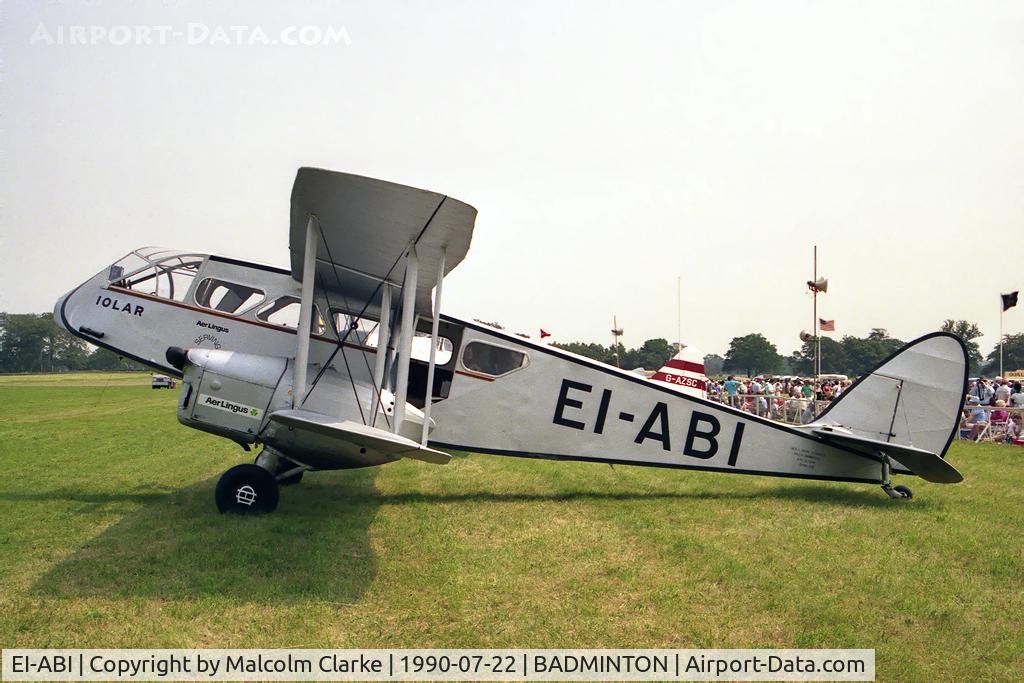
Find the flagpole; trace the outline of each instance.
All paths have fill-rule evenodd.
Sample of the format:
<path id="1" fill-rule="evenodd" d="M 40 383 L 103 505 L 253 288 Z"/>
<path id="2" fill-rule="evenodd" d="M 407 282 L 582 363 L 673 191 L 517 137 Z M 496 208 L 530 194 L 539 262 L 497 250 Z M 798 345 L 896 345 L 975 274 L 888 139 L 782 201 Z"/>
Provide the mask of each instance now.
<path id="1" fill-rule="evenodd" d="M 681 335 L 681 276 L 677 276 L 677 353 L 682 350 Z"/>
<path id="2" fill-rule="evenodd" d="M 999 334 L 1000 338 L 999 345 L 999 376 L 1004 378 L 1003 369 L 1003 318 L 1005 311 L 1005 306 L 1003 305 L 1002 296 L 1000 298 L 1000 317 Z"/>
<path id="3" fill-rule="evenodd" d="M 818 379 L 819 371 L 820 344 L 818 318 L 816 304 L 818 290 L 816 286 L 812 286 L 813 308 L 814 351 L 814 359 L 813 370 L 814 384 L 812 389 L 816 388 Z M 817 283 L 817 246 L 814 244 L 813 253 L 813 275 L 812 282 Z"/>
<path id="4" fill-rule="evenodd" d="M 621 361 L 619 351 L 619 339 L 622 334 L 622 330 L 617 326 L 617 316 L 613 316 L 613 327 L 612 331 L 613 337 L 613 353 L 617 367 L 621 367 L 620 363 Z"/>
<path id="5" fill-rule="evenodd" d="M 1003 319 L 1006 310 L 1017 305 L 1018 300 L 1019 290 L 1004 294 L 1000 293 L 1000 300 L 999 337 L 999 376 L 1003 376 L 1004 369 L 1003 362 L 1004 341 L 1003 326 Z"/>

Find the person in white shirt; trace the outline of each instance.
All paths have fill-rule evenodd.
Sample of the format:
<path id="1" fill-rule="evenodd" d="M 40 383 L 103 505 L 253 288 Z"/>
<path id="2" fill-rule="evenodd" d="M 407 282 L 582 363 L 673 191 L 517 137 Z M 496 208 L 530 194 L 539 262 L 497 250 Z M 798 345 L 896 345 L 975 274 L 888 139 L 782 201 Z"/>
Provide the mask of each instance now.
<path id="1" fill-rule="evenodd" d="M 997 378 L 997 386 L 994 391 L 994 400 L 1002 400 L 1008 403 L 1011 392 L 1010 384 L 1005 380 Z"/>
<path id="2" fill-rule="evenodd" d="M 750 392 L 754 397 L 753 401 L 755 413 L 759 416 L 765 415 L 767 410 L 767 403 L 763 395 L 764 393 L 764 385 L 762 385 L 759 377 L 755 377 L 750 384 Z"/>

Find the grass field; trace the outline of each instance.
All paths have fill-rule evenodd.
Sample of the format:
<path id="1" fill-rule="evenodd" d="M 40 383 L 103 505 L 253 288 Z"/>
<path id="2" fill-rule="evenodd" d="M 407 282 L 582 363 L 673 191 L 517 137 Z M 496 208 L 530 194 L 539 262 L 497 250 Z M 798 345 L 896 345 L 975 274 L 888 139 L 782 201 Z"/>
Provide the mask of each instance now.
<path id="1" fill-rule="evenodd" d="M 0 388 L 40 386 L 57 386 L 61 387 L 84 386 L 115 387 L 120 386 L 151 385 L 151 373 L 145 372 L 99 372 L 89 371 L 47 374 L 0 374 Z"/>
<path id="2" fill-rule="evenodd" d="M 950 456 L 967 480 L 943 487 L 907 477 L 916 498 L 891 502 L 877 487 L 582 464 L 567 464 L 472 455 L 443 468 L 405 461 L 382 468 L 308 475 L 300 486 L 283 489 L 278 513 L 258 519 L 217 515 L 211 495 L 220 472 L 249 457 L 233 444 L 177 425 L 175 414 L 176 391 L 151 391 L 147 375 L 68 377 L 64 379 L 5 378 L 0 381 L 0 647 L 876 647 L 879 680 L 1024 679 L 1024 448 L 956 444 Z"/>

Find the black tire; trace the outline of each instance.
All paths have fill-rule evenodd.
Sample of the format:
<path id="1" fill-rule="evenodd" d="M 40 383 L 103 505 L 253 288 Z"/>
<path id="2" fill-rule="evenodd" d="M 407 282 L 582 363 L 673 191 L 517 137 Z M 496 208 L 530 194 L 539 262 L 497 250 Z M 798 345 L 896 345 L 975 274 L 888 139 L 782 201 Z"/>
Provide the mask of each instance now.
<path id="1" fill-rule="evenodd" d="M 912 492 L 910 488 L 902 485 L 897 485 L 899 486 L 895 486 L 893 490 L 900 493 L 902 497 L 910 500 L 913 496 Z"/>
<path id="2" fill-rule="evenodd" d="M 300 470 L 299 472 L 284 478 L 276 480 L 279 486 L 287 486 L 299 484 L 302 479 L 304 472 Z"/>
<path id="3" fill-rule="evenodd" d="M 223 513 L 248 514 L 260 514 L 272 512 L 276 509 L 279 498 L 278 486 L 273 476 L 262 467 L 252 464 L 242 464 L 231 468 L 224 473 L 218 482 L 215 491 L 215 499 L 218 510 Z"/>

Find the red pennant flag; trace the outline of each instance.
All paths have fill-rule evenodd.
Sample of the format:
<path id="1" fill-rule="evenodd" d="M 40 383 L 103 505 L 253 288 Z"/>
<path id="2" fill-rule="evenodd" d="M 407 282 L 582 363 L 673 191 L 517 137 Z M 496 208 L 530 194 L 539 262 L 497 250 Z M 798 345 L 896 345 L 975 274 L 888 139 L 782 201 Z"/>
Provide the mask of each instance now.
<path id="1" fill-rule="evenodd" d="M 542 327 L 540 330 L 540 338 L 543 339 L 547 337 L 551 336 L 551 333 L 547 332 Z"/>

